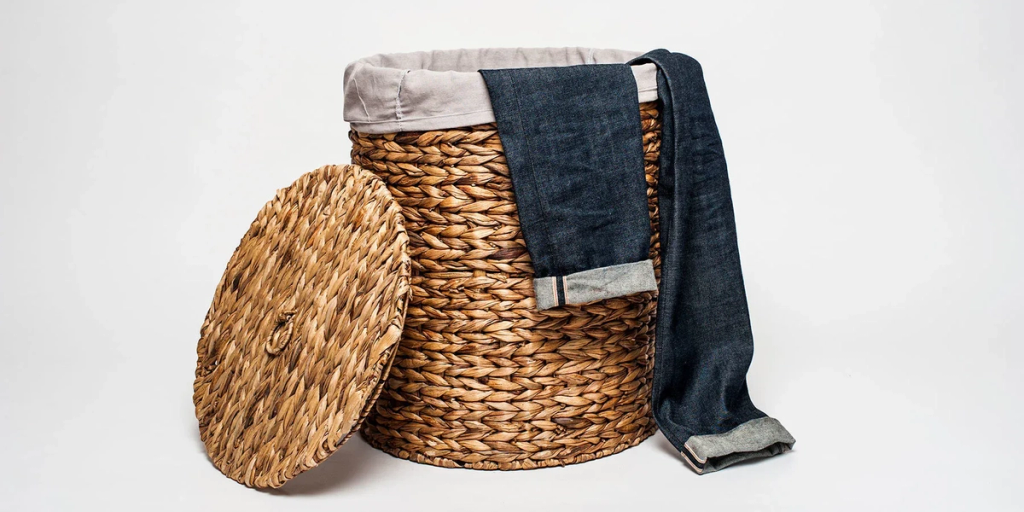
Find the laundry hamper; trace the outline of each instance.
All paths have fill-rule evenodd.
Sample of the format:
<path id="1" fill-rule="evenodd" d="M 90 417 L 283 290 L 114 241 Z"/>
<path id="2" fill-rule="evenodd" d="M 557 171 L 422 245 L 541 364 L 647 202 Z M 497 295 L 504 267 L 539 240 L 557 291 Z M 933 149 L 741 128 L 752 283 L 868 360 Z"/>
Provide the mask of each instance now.
<path id="1" fill-rule="evenodd" d="M 398 457 L 439 466 L 505 470 L 537 468 L 583 462 L 622 451 L 641 442 L 657 429 L 651 413 L 650 394 L 653 369 L 656 293 L 650 292 L 537 312 L 532 284 L 533 270 L 520 229 L 510 175 L 480 69 L 626 62 L 639 52 L 577 48 L 442 50 L 438 51 L 371 56 L 348 65 L 345 80 L 345 119 L 351 123 L 352 162 L 380 176 L 400 205 L 408 234 L 412 289 L 398 351 L 380 397 L 360 430 L 369 444 Z M 654 64 L 633 65 L 640 104 L 650 214 L 653 224 L 650 255 L 659 276 L 657 183 L 660 127 Z"/>

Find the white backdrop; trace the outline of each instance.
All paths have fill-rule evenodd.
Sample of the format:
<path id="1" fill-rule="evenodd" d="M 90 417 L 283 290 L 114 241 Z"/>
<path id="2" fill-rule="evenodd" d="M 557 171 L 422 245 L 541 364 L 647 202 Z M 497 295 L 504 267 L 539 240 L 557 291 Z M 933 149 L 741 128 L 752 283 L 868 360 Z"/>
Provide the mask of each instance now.
<path id="1" fill-rule="evenodd" d="M 0 510 L 470 510 L 516 508 L 572 510 L 1021 510 L 1024 330 L 1021 324 L 1024 251 L 1024 94 L 1021 2 L 792 2 L 779 6 L 766 2 L 403 2 L 378 2 L 3 2 L 0 8 L 0 427 Z M 703 476 L 693 475 L 660 435 L 619 455 L 567 468 L 505 473 L 442 469 L 391 458 L 355 438 L 329 460 L 277 492 L 256 492 L 226 479 L 209 463 L 197 433 L 191 391 L 199 328 L 228 258 L 262 204 L 299 175 L 326 163 L 348 163 L 347 124 L 342 121 L 342 69 L 353 59 L 380 52 L 499 46 L 588 46 L 646 51 L 660 46 L 701 60 L 728 157 L 756 348 L 748 380 L 755 404 L 781 420 L 798 440 L 789 454 Z"/>

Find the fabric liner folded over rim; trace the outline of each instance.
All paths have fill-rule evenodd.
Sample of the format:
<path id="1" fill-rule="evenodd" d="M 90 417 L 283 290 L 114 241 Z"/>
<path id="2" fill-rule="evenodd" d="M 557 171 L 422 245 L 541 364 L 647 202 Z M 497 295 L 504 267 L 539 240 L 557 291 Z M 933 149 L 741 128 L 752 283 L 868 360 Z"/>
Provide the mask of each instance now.
<path id="1" fill-rule="evenodd" d="M 495 122 L 494 116 L 485 82 L 478 70 L 484 69 L 624 63 L 643 53 L 637 51 L 569 47 L 565 48 L 502 48 L 442 50 L 372 55 L 347 65 L 344 75 L 344 118 L 355 131 L 372 134 L 446 129 Z M 657 100 L 656 65 L 649 63 L 632 66 L 637 85 L 639 103 Z"/>

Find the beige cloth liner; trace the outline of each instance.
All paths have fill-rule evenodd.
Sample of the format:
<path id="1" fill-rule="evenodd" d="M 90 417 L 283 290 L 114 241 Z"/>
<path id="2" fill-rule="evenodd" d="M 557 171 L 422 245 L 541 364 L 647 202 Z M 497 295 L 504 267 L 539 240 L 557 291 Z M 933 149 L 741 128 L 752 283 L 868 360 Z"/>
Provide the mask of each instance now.
<path id="1" fill-rule="evenodd" d="M 572 47 L 568 48 L 503 48 L 443 50 L 373 55 L 347 65 L 344 76 L 344 118 L 355 131 L 372 134 L 456 128 L 495 121 L 487 89 L 479 69 L 578 65 L 587 64 L 623 63 L 643 53 L 634 51 Z M 639 102 L 657 100 L 656 66 L 651 63 L 632 66 L 638 89 Z"/>

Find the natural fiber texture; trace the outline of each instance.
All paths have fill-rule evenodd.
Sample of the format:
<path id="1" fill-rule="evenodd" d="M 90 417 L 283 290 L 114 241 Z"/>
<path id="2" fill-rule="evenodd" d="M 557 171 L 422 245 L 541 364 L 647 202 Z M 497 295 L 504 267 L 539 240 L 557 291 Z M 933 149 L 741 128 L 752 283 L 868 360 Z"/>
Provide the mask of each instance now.
<path id="1" fill-rule="evenodd" d="M 403 209 L 410 238 L 410 253 L 413 263 L 412 296 L 401 343 L 384 392 L 361 431 L 371 444 L 395 456 L 440 466 L 482 469 L 526 469 L 582 462 L 615 453 L 638 443 L 656 431 L 649 402 L 653 365 L 655 293 L 647 293 L 536 312 L 532 284 L 533 269 L 522 237 L 509 173 L 494 123 L 451 130 L 374 135 L 351 132 L 353 162 L 381 176 Z M 656 185 L 660 127 L 656 102 L 641 103 L 649 202 L 652 219 L 657 222 Z M 656 223 L 650 254 L 660 275 Z"/>
<path id="2" fill-rule="evenodd" d="M 306 174 L 264 206 L 229 261 L 201 331 L 193 396 L 201 437 L 214 464 L 229 477 L 251 487 L 279 487 L 289 479 L 321 462 L 354 433 L 380 389 L 394 356 L 409 296 L 410 261 L 407 254 L 408 241 L 399 208 L 379 178 L 355 166 L 328 166 Z"/>

